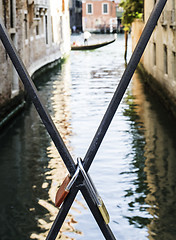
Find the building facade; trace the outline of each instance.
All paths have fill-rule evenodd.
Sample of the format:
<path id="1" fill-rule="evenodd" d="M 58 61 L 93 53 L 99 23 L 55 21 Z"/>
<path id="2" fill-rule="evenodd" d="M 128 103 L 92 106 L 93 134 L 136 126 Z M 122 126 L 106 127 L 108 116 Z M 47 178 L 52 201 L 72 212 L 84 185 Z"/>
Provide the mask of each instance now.
<path id="1" fill-rule="evenodd" d="M 0 16 L 6 27 L 12 40 L 30 75 L 42 67 L 63 57 L 64 55 L 69 53 L 70 47 L 70 38 L 69 15 L 69 4 L 68 0 L 57 1 L 55 0 L 16 0 L 6 1 L 0 0 Z M 21 82 L 1 42 L 0 43 L 0 109 L 0 123 L 3 123 L 5 118 L 18 108 L 23 102 L 23 98 L 24 90 Z"/>
<path id="2" fill-rule="evenodd" d="M 116 6 L 116 10 L 117 24 L 117 33 L 122 33 L 123 31 L 122 18 L 123 12 L 123 8 L 119 6 L 119 1 Z"/>
<path id="3" fill-rule="evenodd" d="M 82 17 L 83 31 L 96 32 L 112 33 L 117 31 L 117 26 L 116 7 L 116 2 L 111 0 L 85 0 L 83 1 L 82 2 Z"/>
<path id="4" fill-rule="evenodd" d="M 168 0 L 160 18 L 143 55 L 141 62 L 141 70 L 147 74 L 146 80 L 154 90 L 160 97 L 164 102 L 166 107 L 176 116 L 175 105 L 176 107 L 176 44 L 176 0 Z M 146 0 L 144 6 L 144 23 L 138 22 L 134 22 L 132 29 L 133 29 L 132 36 L 134 45 L 142 31 L 143 28 L 156 2 L 155 0 Z"/>
<path id="5" fill-rule="evenodd" d="M 70 26 L 72 33 L 77 33 L 82 32 L 82 0 L 70 0 L 69 4 L 70 14 Z"/>

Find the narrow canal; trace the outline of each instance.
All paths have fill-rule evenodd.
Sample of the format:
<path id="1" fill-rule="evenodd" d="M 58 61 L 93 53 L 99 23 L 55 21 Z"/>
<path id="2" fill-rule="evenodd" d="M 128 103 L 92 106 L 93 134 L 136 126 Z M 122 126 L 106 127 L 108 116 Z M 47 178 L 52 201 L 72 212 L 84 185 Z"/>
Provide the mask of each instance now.
<path id="1" fill-rule="evenodd" d="M 150 94 L 148 90 L 142 85 L 138 75 L 136 74 L 126 93 L 114 119 L 90 169 L 90 173 L 110 215 L 110 226 L 117 239 L 124 240 L 149 239 L 166 240 L 176 240 L 176 150 L 175 146 L 176 134 L 175 122 L 163 108 L 156 97 Z M 29 101 L 24 112 L 5 130 L 0 135 L 0 240 L 20 240 L 35 239 L 44 240 L 58 211 L 54 206 L 55 193 L 67 173 L 63 163 L 32 104 Z M 49 72 L 36 76 L 35 80 L 41 96 L 74 159 L 84 156 L 125 68 L 123 57 L 124 51 L 124 40 L 123 35 L 118 35 L 117 41 L 112 44 L 94 51 L 81 52 L 71 52 L 70 56 L 61 66 L 57 66 Z M 60 233 L 58 239 L 81 239 L 86 240 L 95 239 L 99 240 L 104 239 L 81 194 L 78 194 Z M 129 40 L 129 57 L 131 53 L 131 40 Z M 113 37 L 110 35 L 102 35 L 107 39 Z M 93 37 L 100 38 L 101 34 Z"/>

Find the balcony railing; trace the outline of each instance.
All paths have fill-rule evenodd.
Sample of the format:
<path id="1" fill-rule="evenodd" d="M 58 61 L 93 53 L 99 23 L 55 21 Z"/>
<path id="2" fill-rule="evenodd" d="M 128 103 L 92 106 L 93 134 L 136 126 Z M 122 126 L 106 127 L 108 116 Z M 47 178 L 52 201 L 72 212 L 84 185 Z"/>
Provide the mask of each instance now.
<path id="1" fill-rule="evenodd" d="M 34 4 L 36 5 L 43 6 L 47 6 L 48 4 L 48 0 L 34 0 Z"/>
<path id="2" fill-rule="evenodd" d="M 42 16 L 46 13 L 48 6 L 48 0 L 34 0 L 34 9 L 35 15 L 37 18 Z"/>
<path id="3" fill-rule="evenodd" d="M 36 5 L 47 6 L 48 4 L 48 0 L 28 0 L 28 3 L 29 5 L 34 3 Z"/>

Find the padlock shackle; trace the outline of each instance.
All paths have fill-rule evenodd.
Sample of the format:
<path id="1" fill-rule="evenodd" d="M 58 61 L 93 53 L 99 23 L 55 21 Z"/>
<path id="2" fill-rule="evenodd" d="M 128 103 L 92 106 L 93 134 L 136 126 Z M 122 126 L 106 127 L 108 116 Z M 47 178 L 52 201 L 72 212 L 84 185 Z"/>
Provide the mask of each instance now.
<path id="1" fill-rule="evenodd" d="M 70 181 L 66 187 L 65 190 L 69 192 L 72 186 L 76 180 L 79 174 L 80 168 L 77 166 L 76 170 Z"/>

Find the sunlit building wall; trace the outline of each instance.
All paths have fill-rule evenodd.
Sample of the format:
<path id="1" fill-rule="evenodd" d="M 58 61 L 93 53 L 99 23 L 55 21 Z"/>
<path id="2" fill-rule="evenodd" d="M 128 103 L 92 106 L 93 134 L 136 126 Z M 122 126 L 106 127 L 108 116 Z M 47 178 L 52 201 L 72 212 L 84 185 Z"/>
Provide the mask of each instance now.
<path id="1" fill-rule="evenodd" d="M 176 116 L 175 109 L 176 101 L 176 97 L 175 93 L 176 89 L 176 0 L 168 0 L 164 9 L 159 19 L 156 27 L 150 39 L 142 59 L 143 71 L 147 71 L 148 75 L 147 81 L 151 86 L 160 96 L 163 101 L 170 111 Z M 133 31 L 132 35 L 134 46 L 136 43 L 137 39 L 141 33 L 143 28 L 146 23 L 149 16 L 156 3 L 156 0 L 149 0 L 144 2 L 144 23 L 135 22 L 132 27 Z"/>
<path id="2" fill-rule="evenodd" d="M 70 49 L 70 26 L 69 7 L 69 0 L 64 0 L 60 1 L 56 0 L 50 0 L 51 11 L 52 37 L 52 41 L 58 45 L 60 46 L 61 57 L 62 56 L 66 55 L 69 53 Z"/>
<path id="3" fill-rule="evenodd" d="M 165 128 L 165 123 L 166 117 L 162 121 L 156 109 L 159 105 L 154 103 L 154 99 L 150 98 L 145 91 L 146 90 L 138 74 L 134 74 L 132 85 L 133 102 L 134 110 L 138 117 L 136 120 L 136 124 L 138 127 L 139 131 L 142 131 L 144 135 L 144 156 L 145 158 L 144 171 L 143 175 L 146 174 L 146 182 L 148 189 L 145 199 L 145 203 L 147 207 L 148 211 L 150 215 L 150 222 L 147 226 L 148 230 L 148 239 L 154 240 L 155 239 L 174 239 L 175 233 L 172 229 L 175 229 L 174 221 L 176 214 L 175 207 L 176 183 L 175 172 L 176 164 L 175 160 L 176 152 L 174 146 L 174 140 L 171 136 L 171 129 Z M 167 213 L 173 213 L 168 217 Z"/>
<path id="4" fill-rule="evenodd" d="M 68 0 L 57 1 L 51 0 L 18 0 L 4 1 L 0 0 L 0 16 L 6 27 L 12 40 L 30 75 L 42 67 L 52 62 L 54 62 L 60 59 L 69 53 L 70 47 L 69 11 Z M 4 48 L 0 41 L 0 73 L 1 71 L 0 80 L 0 107 L 1 111 L 0 116 L 0 122 L 3 119 L 23 102 L 23 87 L 15 70 Z"/>

